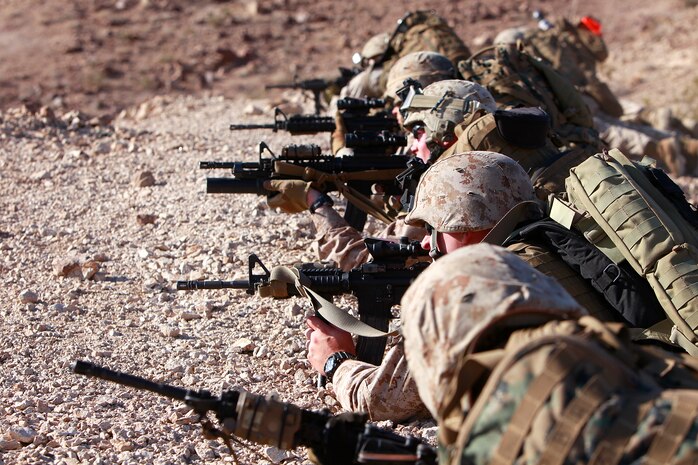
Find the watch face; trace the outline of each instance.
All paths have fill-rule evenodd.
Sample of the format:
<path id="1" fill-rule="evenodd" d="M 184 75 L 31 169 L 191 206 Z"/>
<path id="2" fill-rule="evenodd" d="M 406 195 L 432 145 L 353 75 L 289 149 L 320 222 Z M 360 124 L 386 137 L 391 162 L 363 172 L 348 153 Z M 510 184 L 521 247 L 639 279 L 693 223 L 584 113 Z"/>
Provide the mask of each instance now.
<path id="1" fill-rule="evenodd" d="M 323 370 L 330 381 L 334 373 L 342 362 L 348 359 L 354 358 L 352 355 L 346 352 L 341 352 L 341 351 L 333 354 L 328 358 L 323 368 Z"/>
<path id="2" fill-rule="evenodd" d="M 335 359 L 334 354 L 327 359 L 323 368 L 326 374 L 332 372 L 335 365 Z"/>

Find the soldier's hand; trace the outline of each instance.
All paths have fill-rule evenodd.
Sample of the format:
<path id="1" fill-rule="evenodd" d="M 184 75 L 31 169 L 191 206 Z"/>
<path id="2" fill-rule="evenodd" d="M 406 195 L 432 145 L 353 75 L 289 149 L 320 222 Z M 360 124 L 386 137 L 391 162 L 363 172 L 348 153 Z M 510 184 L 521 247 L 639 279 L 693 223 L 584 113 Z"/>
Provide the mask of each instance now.
<path id="1" fill-rule="evenodd" d="M 326 361 L 333 353 L 341 351 L 347 352 L 352 354 L 356 353 L 355 346 L 351 334 L 345 331 L 324 322 L 318 317 L 313 316 L 308 318 L 307 325 L 306 335 L 308 347 L 308 359 L 315 370 L 324 375 L 324 366 Z"/>
<path id="2" fill-rule="evenodd" d="M 265 189 L 280 192 L 268 198 L 267 202 L 270 208 L 278 208 L 287 213 L 296 213 L 304 211 L 308 209 L 307 197 L 308 192 L 311 188 L 309 183 L 299 180 L 269 180 L 264 183 Z"/>

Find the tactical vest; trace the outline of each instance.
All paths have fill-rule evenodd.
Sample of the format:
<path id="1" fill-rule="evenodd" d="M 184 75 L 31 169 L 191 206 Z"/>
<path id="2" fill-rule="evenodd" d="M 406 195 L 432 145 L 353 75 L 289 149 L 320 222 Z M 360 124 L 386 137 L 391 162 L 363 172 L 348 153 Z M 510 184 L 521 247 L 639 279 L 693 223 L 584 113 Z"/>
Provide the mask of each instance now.
<path id="1" fill-rule="evenodd" d="M 613 321 L 622 322 L 634 328 L 647 328 L 665 319 L 663 310 L 647 281 L 640 276 L 627 264 L 616 264 L 576 231 L 570 230 L 551 219 L 545 218 L 521 226 L 507 237 L 503 244 L 541 272 L 554 278 L 593 316 L 603 321 Z"/>
<path id="2" fill-rule="evenodd" d="M 603 323 L 589 316 L 568 320 L 552 312 L 523 310 L 503 315 L 479 331 L 457 367 L 442 406 L 439 436 L 441 444 L 439 463 L 465 463 L 475 465 L 510 465 L 521 463 L 556 465 L 575 463 L 614 465 L 622 463 L 665 464 L 689 464 L 698 461 L 698 376 L 695 359 L 666 352 L 654 347 L 641 347 L 631 343 L 622 325 Z"/>
<path id="3" fill-rule="evenodd" d="M 505 247 L 538 271 L 554 279 L 582 306 L 593 316 L 603 321 L 619 321 L 615 313 L 595 290 L 578 273 L 562 260 L 558 254 L 543 246 L 529 241 L 522 240 L 504 245 Z"/>
<path id="4" fill-rule="evenodd" d="M 581 95 L 570 82 L 554 70 L 550 66 L 520 50 L 514 45 L 500 45 L 493 47 L 494 55 L 488 59 L 478 59 L 478 55 L 458 63 L 458 69 L 464 79 L 475 81 L 488 88 L 497 102 L 498 106 L 505 109 L 521 107 L 540 107 L 550 115 L 553 130 L 559 146 L 579 145 L 600 148 L 601 144 L 598 133 L 593 127 L 593 118 Z"/>

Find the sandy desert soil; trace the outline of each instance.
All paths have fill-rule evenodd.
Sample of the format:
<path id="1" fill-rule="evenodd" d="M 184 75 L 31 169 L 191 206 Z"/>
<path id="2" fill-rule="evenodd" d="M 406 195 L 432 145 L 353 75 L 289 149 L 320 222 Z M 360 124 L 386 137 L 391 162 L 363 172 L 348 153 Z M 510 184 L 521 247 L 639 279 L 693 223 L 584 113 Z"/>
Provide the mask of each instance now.
<path id="1" fill-rule="evenodd" d="M 121 0 L 69 1 L 3 0 L 0 17 L 0 273 L 0 464 L 227 463 L 233 461 L 222 443 L 202 438 L 193 414 L 181 405 L 150 395 L 70 374 L 71 361 L 85 359 L 180 386 L 216 390 L 239 386 L 258 393 L 277 392 L 280 398 L 307 408 L 339 409 L 331 390 L 316 390 L 304 353 L 303 326 L 309 306 L 301 300 L 267 301 L 240 291 L 177 292 L 173 286 L 176 279 L 244 279 L 248 254 L 255 252 L 269 265 L 313 260 L 313 228 L 307 214 L 288 216 L 271 211 L 260 197 L 205 194 L 205 172 L 196 169 L 200 160 L 254 160 L 261 139 L 275 149 L 292 140 L 287 135 L 254 131 L 229 134 L 227 124 L 233 121 L 263 121 L 278 101 L 297 111 L 310 110 L 310 103 L 287 94 L 264 94 L 262 85 L 294 76 L 329 75 L 334 67 L 347 64 L 351 54 L 370 34 L 389 27 L 401 15 L 392 2 L 229 1 Z M 533 7 L 569 14 L 589 8 L 604 21 L 612 54 L 604 69 L 615 91 L 637 103 L 668 104 L 680 115 L 695 117 L 698 88 L 695 75 L 698 9 L 678 0 L 567 3 L 560 0 L 521 3 L 497 2 L 404 2 L 404 8 L 433 7 L 450 20 L 470 45 L 494 35 L 499 27 L 524 21 Z M 237 450 L 242 463 L 306 461 L 302 450 L 289 455 L 264 447 Z M 397 430 L 433 439 L 433 424 L 399 425 Z M 692 178 L 678 180 L 696 202 L 698 192 Z M 294 138 L 294 142 L 328 143 L 325 136 Z M 244 113 L 253 97 L 264 115 Z"/>

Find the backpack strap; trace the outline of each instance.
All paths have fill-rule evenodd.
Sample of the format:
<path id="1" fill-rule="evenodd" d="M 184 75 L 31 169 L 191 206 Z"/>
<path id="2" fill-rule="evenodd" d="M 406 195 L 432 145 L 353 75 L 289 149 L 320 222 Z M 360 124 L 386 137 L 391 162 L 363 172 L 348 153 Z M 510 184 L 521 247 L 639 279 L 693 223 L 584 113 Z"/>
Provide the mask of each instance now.
<path id="1" fill-rule="evenodd" d="M 539 460 L 539 464 L 552 465 L 563 465 L 583 428 L 593 414 L 604 401 L 608 399 L 611 389 L 604 379 L 605 373 L 598 373 L 591 377 L 584 387 L 566 407 L 563 412 L 559 421 L 546 439 L 548 445 Z"/>
<path id="2" fill-rule="evenodd" d="M 511 208 L 497 223 L 488 233 L 481 242 L 497 245 L 502 245 L 510 234 L 514 231 L 519 224 L 527 220 L 537 219 L 542 217 L 543 213 L 539 203 L 535 201 L 523 201 Z"/>
<path id="3" fill-rule="evenodd" d="M 620 411 L 612 425 L 608 430 L 608 434 L 602 442 L 597 445 L 588 465 L 618 465 L 622 458 L 627 444 L 631 437 L 636 433 L 638 424 L 648 413 L 654 402 L 651 399 L 639 405 L 634 401 L 629 400 Z"/>
<path id="4" fill-rule="evenodd" d="M 547 401 L 555 387 L 577 367 L 577 361 L 568 346 L 562 345 L 550 358 L 548 368 L 538 375 L 530 385 L 509 423 L 491 460 L 489 465 L 509 465 L 514 464 L 536 414 Z"/>
<path id="5" fill-rule="evenodd" d="M 685 438 L 696 421 L 696 414 L 698 414 L 698 399 L 695 395 L 691 395 L 680 391 L 672 393 L 670 397 L 672 401 L 672 409 L 665 421 L 662 428 L 657 434 L 651 444 L 645 457 L 647 465 L 663 465 L 671 462 Z"/>

